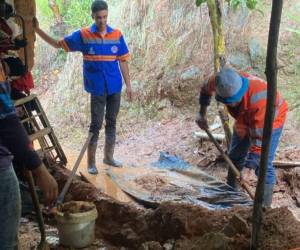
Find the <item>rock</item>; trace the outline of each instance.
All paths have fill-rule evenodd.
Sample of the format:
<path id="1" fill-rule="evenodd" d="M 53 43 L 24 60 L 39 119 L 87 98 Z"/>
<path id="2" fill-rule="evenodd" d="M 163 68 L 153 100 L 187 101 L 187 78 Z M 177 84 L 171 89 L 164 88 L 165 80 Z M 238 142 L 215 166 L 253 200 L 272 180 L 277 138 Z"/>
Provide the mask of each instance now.
<path id="1" fill-rule="evenodd" d="M 161 250 L 163 249 L 159 242 L 154 241 L 151 241 L 143 243 L 139 249 L 140 250 Z"/>
<path id="2" fill-rule="evenodd" d="M 229 55 L 228 58 L 228 62 L 234 66 L 235 66 L 241 69 L 244 69 L 250 66 L 251 66 L 251 62 L 249 56 L 243 53 L 239 52 L 237 52 L 237 53 Z"/>
<path id="3" fill-rule="evenodd" d="M 257 39 L 253 38 L 251 38 L 248 43 L 249 52 L 250 56 L 252 62 L 254 62 L 259 58 L 263 57 L 263 49 L 260 43 Z"/>
<path id="4" fill-rule="evenodd" d="M 226 236 L 231 237 L 235 236 L 237 234 L 248 234 L 250 231 L 249 227 L 246 221 L 238 215 L 236 213 L 229 221 L 227 225 L 224 227 L 223 232 Z"/>
<path id="5" fill-rule="evenodd" d="M 166 250 L 170 250 L 174 249 L 175 241 L 176 240 L 168 240 L 165 244 L 164 242 L 163 249 Z"/>
<path id="6" fill-rule="evenodd" d="M 197 79 L 200 75 L 201 72 L 200 72 L 199 68 L 195 66 L 192 66 L 190 67 L 181 73 L 180 79 L 183 81 L 192 80 L 193 80 Z"/>
<path id="7" fill-rule="evenodd" d="M 162 110 L 168 108 L 170 108 L 172 106 L 170 100 L 165 98 L 166 99 L 162 99 L 158 104 L 158 110 Z"/>
<path id="8" fill-rule="evenodd" d="M 163 70 L 161 70 L 156 76 L 156 80 L 160 80 L 164 75 L 165 71 Z"/>

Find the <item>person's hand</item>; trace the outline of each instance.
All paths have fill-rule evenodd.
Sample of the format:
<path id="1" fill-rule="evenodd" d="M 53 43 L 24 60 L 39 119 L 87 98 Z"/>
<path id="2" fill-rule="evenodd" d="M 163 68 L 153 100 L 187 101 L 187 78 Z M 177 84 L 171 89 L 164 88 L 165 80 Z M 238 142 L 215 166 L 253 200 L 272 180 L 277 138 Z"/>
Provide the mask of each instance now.
<path id="1" fill-rule="evenodd" d="M 37 18 L 35 17 L 34 16 L 32 22 L 33 20 L 33 26 L 34 30 L 39 30 L 39 22 Z"/>
<path id="2" fill-rule="evenodd" d="M 131 102 L 133 98 L 132 90 L 131 85 L 127 86 L 126 87 L 126 93 L 128 101 Z"/>
<path id="3" fill-rule="evenodd" d="M 42 165 L 37 168 L 38 169 L 33 170 L 33 172 L 36 177 L 36 182 L 38 186 L 44 194 L 45 198 L 47 204 L 50 204 L 54 202 L 58 195 L 58 186 L 56 181 L 51 175 L 43 164 Z"/>
<path id="4" fill-rule="evenodd" d="M 206 117 L 202 115 L 199 113 L 198 114 L 196 118 L 196 122 L 199 127 L 204 130 L 207 129 L 208 129 L 208 125 Z"/>

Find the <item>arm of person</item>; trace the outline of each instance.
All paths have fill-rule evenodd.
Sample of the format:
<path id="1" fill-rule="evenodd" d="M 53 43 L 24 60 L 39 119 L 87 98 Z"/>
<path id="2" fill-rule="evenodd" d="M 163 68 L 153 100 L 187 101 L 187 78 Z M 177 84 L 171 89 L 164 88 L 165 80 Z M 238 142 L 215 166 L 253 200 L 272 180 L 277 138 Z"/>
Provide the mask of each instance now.
<path id="1" fill-rule="evenodd" d="M 44 164 L 42 164 L 33 170 L 32 171 L 34 175 L 36 178 L 36 183 L 38 186 L 42 191 L 45 197 L 47 204 L 50 204 L 54 202 L 58 195 L 58 186 L 56 181 L 46 168 Z"/>
<path id="2" fill-rule="evenodd" d="M 212 95 L 215 90 L 215 79 L 214 75 L 209 78 L 210 79 L 205 80 L 201 87 L 200 92 L 199 101 L 200 109 L 198 115 L 197 113 L 196 121 L 197 125 L 202 129 L 208 129 L 208 125 L 206 116 L 207 112 L 207 108 L 210 104 Z"/>
<path id="3" fill-rule="evenodd" d="M 41 29 L 40 28 L 39 23 L 36 17 L 35 19 L 34 17 L 33 22 L 33 26 L 36 33 L 46 42 L 55 48 L 61 48 L 61 46 L 59 40 L 57 40 L 51 37 Z"/>
<path id="4" fill-rule="evenodd" d="M 57 184 L 55 180 L 49 173 L 37 154 L 33 149 L 30 142 L 26 132 L 18 117 L 16 115 L 12 115 L 0 120 L 0 137 L 3 144 L 12 154 L 14 157 L 14 163 L 19 166 L 24 167 L 28 170 L 32 171 L 36 178 L 37 184 L 40 188 L 45 196 L 45 201 L 49 204 L 53 202 L 57 196 L 58 190 Z"/>
<path id="5" fill-rule="evenodd" d="M 246 167 L 254 169 L 257 169 L 259 166 L 260 157 L 262 149 L 263 125 L 264 126 L 265 107 L 266 106 L 259 106 L 255 108 L 254 107 L 249 116 L 250 120 L 249 122 L 250 126 L 249 130 L 250 142 L 251 142 L 249 151 L 246 160 Z"/>
<path id="6" fill-rule="evenodd" d="M 120 61 L 120 66 L 121 72 L 125 82 L 126 87 L 126 91 L 127 97 L 129 101 L 132 101 L 132 91 L 130 79 L 129 69 L 128 62 L 126 61 Z"/>

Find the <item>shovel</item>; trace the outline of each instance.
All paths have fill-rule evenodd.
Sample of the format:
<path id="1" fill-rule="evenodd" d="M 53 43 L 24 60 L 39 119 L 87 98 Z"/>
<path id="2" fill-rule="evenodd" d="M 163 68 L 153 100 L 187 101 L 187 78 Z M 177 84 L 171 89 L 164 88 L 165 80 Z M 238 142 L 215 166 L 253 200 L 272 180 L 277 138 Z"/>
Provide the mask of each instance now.
<path id="1" fill-rule="evenodd" d="M 48 242 L 47 243 L 46 238 L 45 227 L 43 217 L 40 206 L 37 194 L 35 188 L 34 180 L 31 171 L 26 171 L 25 173 L 29 187 L 32 199 L 36 214 L 39 228 L 39 230 L 41 234 L 41 240 L 39 244 L 37 249 L 40 250 L 46 250 L 50 249 Z"/>
<path id="2" fill-rule="evenodd" d="M 66 183 L 63 188 L 62 192 L 59 195 L 56 202 L 56 207 L 62 204 L 64 200 L 64 198 L 67 192 L 75 175 L 81 161 L 86 150 L 91 139 L 93 135 L 93 133 L 89 133 L 89 134 L 84 144 L 76 161 L 74 165 L 71 173 Z"/>
<path id="3" fill-rule="evenodd" d="M 229 167 L 234 173 L 241 187 L 244 188 L 249 195 L 252 200 L 253 200 L 255 196 L 254 195 L 251 191 L 249 187 L 249 185 L 245 180 L 241 180 L 241 175 L 239 171 L 230 159 L 226 153 L 225 153 L 220 145 L 210 132 L 208 128 L 206 128 L 204 129 L 210 139 L 214 144 L 217 148 L 226 162 L 228 163 Z"/>

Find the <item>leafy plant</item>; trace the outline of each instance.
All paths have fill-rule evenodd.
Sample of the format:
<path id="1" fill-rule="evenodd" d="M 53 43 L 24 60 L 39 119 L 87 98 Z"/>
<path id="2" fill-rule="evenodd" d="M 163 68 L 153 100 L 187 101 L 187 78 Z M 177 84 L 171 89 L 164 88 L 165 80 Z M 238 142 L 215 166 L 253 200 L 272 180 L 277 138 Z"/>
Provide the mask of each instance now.
<path id="1" fill-rule="evenodd" d="M 300 15 L 299 13 L 295 14 L 293 14 L 289 13 L 288 16 L 289 19 L 294 22 L 294 23 L 293 27 L 288 27 L 287 30 L 297 35 L 300 35 Z"/>
<path id="2" fill-rule="evenodd" d="M 258 2 L 258 0 L 227 0 L 228 4 L 232 6 L 234 10 L 235 9 L 236 9 L 240 6 L 245 6 L 249 9 L 252 10 L 256 9 Z M 202 5 L 201 4 L 205 3 L 208 0 L 196 0 L 196 4 L 198 7 Z"/>

